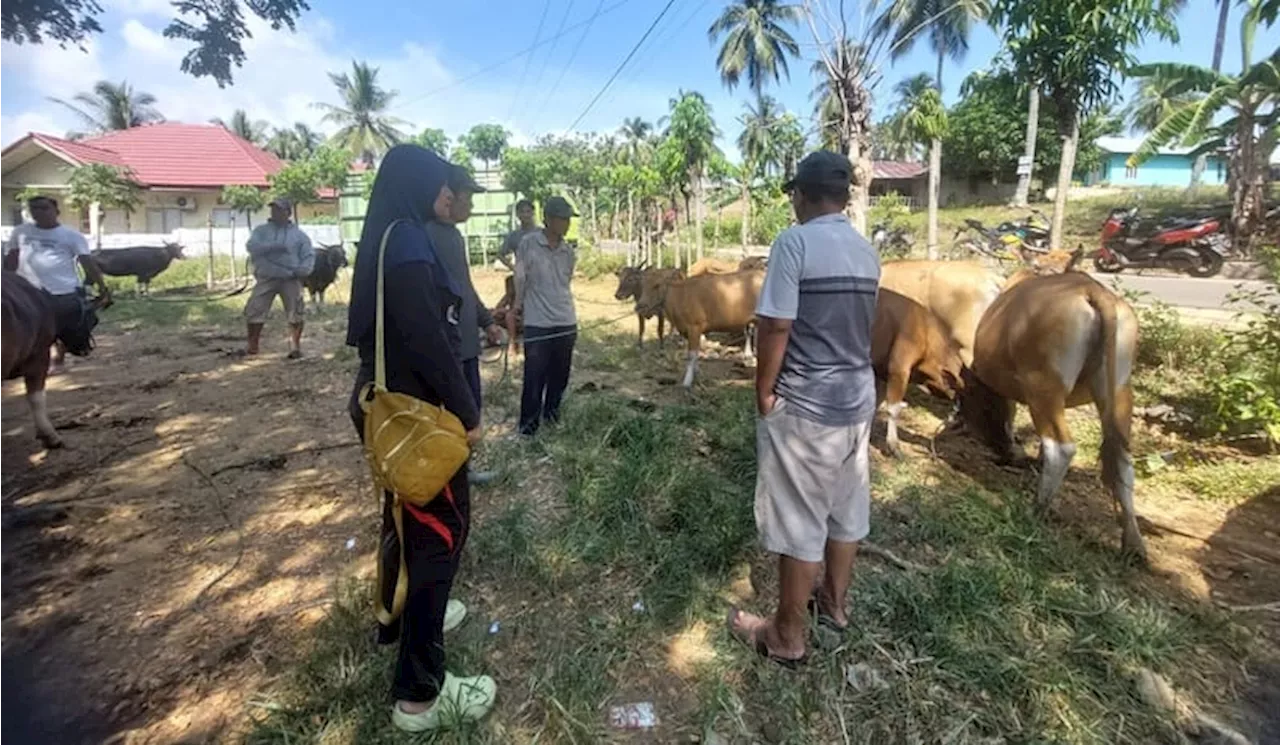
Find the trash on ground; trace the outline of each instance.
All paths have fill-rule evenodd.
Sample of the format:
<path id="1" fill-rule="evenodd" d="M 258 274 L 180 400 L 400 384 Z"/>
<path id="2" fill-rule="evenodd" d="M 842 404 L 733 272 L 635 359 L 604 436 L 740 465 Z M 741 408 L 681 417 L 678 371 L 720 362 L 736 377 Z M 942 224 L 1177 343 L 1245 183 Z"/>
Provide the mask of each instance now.
<path id="1" fill-rule="evenodd" d="M 490 625 L 488 631 L 489 635 L 493 635 L 498 633 L 500 629 L 500 622 L 494 620 Z"/>
<path id="2" fill-rule="evenodd" d="M 611 726 L 618 729 L 650 729 L 658 725 L 658 719 L 652 702 L 641 702 L 636 703 L 610 707 L 609 720 Z"/>
<path id="3" fill-rule="evenodd" d="M 845 666 L 845 679 L 854 690 L 859 692 L 887 687 L 886 683 L 878 671 L 870 665 L 865 663 L 854 663 Z"/>

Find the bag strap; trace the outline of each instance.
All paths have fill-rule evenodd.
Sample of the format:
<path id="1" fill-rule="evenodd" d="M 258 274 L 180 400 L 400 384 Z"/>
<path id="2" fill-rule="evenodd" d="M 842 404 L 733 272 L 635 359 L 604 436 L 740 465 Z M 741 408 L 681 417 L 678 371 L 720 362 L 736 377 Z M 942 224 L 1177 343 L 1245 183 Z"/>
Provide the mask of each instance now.
<path id="1" fill-rule="evenodd" d="M 391 232 L 404 219 L 396 219 L 389 224 L 383 233 L 378 251 L 376 289 L 375 332 L 375 374 L 374 378 L 375 390 L 380 391 L 386 391 L 384 328 L 385 311 L 384 306 L 384 292 L 385 274 L 384 269 L 386 248 Z"/>

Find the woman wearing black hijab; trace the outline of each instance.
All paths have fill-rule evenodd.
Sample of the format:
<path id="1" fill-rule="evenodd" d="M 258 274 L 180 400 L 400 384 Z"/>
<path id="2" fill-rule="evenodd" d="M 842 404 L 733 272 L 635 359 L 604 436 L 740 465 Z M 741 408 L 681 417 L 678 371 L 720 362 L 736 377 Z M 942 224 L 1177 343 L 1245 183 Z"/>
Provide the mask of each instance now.
<path id="1" fill-rule="evenodd" d="M 445 407 L 462 421 L 473 444 L 479 439 L 479 413 L 459 359 L 458 288 L 437 260 L 424 226 L 435 218 L 448 216 L 453 196 L 447 185 L 451 165 L 433 153 L 417 146 L 399 145 L 387 152 L 375 180 L 355 262 L 347 343 L 358 348 L 361 363 L 350 402 L 350 414 L 358 432 L 363 435 L 364 416 L 359 401 L 360 392 L 374 376 L 376 291 L 379 247 L 385 231 L 391 226 L 384 259 L 384 336 L 387 388 Z M 462 678 L 444 672 L 444 629 L 460 623 L 466 608 L 448 598 L 469 526 L 468 469 L 464 466 L 440 495 L 422 508 L 405 506 L 404 553 L 410 587 L 402 615 L 389 626 L 379 625 L 379 643 L 400 642 L 395 673 L 393 723 L 405 731 L 418 732 L 437 729 L 459 720 L 478 719 L 491 710 L 497 687 L 489 676 Z M 392 520 L 392 494 L 384 494 L 382 537 L 378 551 L 385 581 L 378 590 L 382 607 L 390 608 L 399 561 L 398 541 Z"/>

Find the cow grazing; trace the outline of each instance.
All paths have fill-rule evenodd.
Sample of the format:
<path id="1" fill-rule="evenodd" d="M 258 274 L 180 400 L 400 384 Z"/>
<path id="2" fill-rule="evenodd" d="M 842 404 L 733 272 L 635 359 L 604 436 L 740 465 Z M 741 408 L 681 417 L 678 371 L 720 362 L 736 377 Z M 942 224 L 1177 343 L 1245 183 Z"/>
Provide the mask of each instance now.
<path id="1" fill-rule="evenodd" d="M 660 348 L 664 345 L 665 327 L 665 317 L 660 307 L 656 308 L 645 308 L 640 303 L 643 278 L 649 276 L 664 278 L 668 282 L 682 277 L 683 273 L 678 268 L 668 268 L 662 269 L 648 267 L 643 263 L 636 267 L 622 267 L 617 272 L 619 284 L 614 297 L 619 301 L 634 297 L 638 324 L 638 333 L 637 346 L 642 348 L 646 320 L 656 315 L 658 330 L 658 343 Z"/>
<path id="2" fill-rule="evenodd" d="M 978 324 L 983 314 L 1000 293 L 1005 281 L 1001 275 L 975 262 L 910 260 L 883 263 L 880 287 L 896 292 L 918 302 L 937 316 L 952 337 L 959 344 L 961 357 L 967 365 L 972 362 L 974 338 Z"/>
<path id="3" fill-rule="evenodd" d="M 1133 396 L 1130 379 L 1137 345 L 1138 323 L 1132 307 L 1085 273 L 1069 273 L 1027 278 L 1000 295 L 983 316 L 976 332 L 973 364 L 961 398 L 961 415 L 1004 459 L 1013 456 L 1012 422 L 1017 402 L 1028 405 L 1040 443 L 1041 474 L 1036 503 L 1044 509 L 1061 486 L 1076 450 L 1065 420 L 1065 409 L 1094 402 L 1102 423 L 1101 476 L 1121 507 L 1122 549 L 1145 561 L 1145 549 L 1137 524 L 1133 498 L 1134 467 L 1128 450 Z"/>
<path id="4" fill-rule="evenodd" d="M 938 319 L 920 304 L 891 290 L 881 289 L 878 294 L 872 333 L 872 361 L 878 379 L 885 381 L 884 396 L 888 425 L 886 443 L 891 454 L 900 455 L 897 420 L 900 413 L 907 405 L 904 400 L 907 387 L 913 378 L 924 383 L 931 393 L 950 399 L 962 388 L 963 366 L 958 346 Z"/>
<path id="5" fill-rule="evenodd" d="M 751 338 L 748 328 L 754 321 L 756 304 L 764 279 L 764 272 L 752 271 L 727 274 L 710 274 L 673 280 L 659 275 L 647 275 L 642 280 L 641 296 L 637 304 L 639 312 L 654 314 L 661 311 L 687 342 L 687 365 L 682 385 L 687 388 L 691 386 L 695 374 L 703 335 L 708 332 L 746 332 L 744 357 L 752 357 Z"/>
<path id="6" fill-rule="evenodd" d="M 338 270 L 349 265 L 345 249 L 342 245 L 325 245 L 321 244 L 315 252 L 315 261 L 312 272 L 303 282 L 304 286 L 310 293 L 312 303 L 323 305 L 325 291 L 336 279 Z"/>
<path id="7" fill-rule="evenodd" d="M 166 243 L 162 246 L 143 246 L 104 250 L 95 250 L 92 254 L 105 274 L 112 276 L 133 276 L 137 279 L 139 295 L 149 294 L 149 282 L 167 269 L 173 260 L 184 258 L 182 245 L 175 243 Z"/>
<path id="8" fill-rule="evenodd" d="M 54 312 L 44 293 L 15 272 L 6 270 L 1 272 L 0 301 L 0 350 L 4 381 L 22 376 L 25 382 L 26 398 L 33 416 L 38 438 L 46 448 L 59 448 L 63 445 L 48 416 L 45 387 L 50 361 L 50 349 L 56 338 L 56 326 Z"/>

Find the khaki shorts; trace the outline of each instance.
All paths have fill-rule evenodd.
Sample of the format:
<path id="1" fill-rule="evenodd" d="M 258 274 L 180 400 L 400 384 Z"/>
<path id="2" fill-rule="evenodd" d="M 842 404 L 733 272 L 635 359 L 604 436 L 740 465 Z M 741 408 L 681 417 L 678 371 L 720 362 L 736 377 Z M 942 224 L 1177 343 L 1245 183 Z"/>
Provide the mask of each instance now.
<path id="1" fill-rule="evenodd" d="M 280 296 L 286 314 L 287 322 L 291 325 L 302 324 L 305 308 L 301 279 L 272 279 L 258 279 L 254 285 L 244 311 L 247 322 L 251 324 L 264 324 L 267 319 L 276 295 Z"/>
<path id="2" fill-rule="evenodd" d="M 870 478 L 868 451 L 871 421 L 832 427 L 799 417 L 787 411 L 787 402 L 779 397 L 773 410 L 757 422 L 758 471 L 755 502 L 755 516 L 761 544 L 765 550 L 810 562 L 822 562 L 826 541 L 857 542 L 869 533 Z"/>

